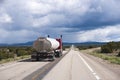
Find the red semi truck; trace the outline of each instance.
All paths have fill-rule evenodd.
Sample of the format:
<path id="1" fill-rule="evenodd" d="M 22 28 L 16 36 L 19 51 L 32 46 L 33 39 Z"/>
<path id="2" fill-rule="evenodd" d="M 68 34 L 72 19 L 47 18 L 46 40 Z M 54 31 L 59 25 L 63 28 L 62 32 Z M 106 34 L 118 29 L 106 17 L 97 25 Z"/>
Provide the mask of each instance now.
<path id="1" fill-rule="evenodd" d="M 31 55 L 31 59 L 34 60 L 42 60 L 47 58 L 51 60 L 54 60 L 56 56 L 57 57 L 63 56 L 62 55 L 62 35 L 61 38 L 55 39 L 47 37 L 40 37 L 33 43 L 33 47 L 35 50 Z"/>

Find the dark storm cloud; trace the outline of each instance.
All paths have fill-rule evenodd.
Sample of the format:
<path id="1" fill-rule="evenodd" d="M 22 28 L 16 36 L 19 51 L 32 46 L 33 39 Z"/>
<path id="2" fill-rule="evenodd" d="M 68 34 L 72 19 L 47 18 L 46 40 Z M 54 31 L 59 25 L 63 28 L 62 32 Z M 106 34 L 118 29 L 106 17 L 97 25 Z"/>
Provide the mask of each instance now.
<path id="1" fill-rule="evenodd" d="M 0 0 L 0 4 L 3 3 L 4 0 Z"/>
<path id="2" fill-rule="evenodd" d="M 87 11 L 88 12 L 83 13 L 85 14 L 81 16 L 79 15 L 75 16 L 77 15 L 73 15 L 69 17 L 69 20 L 71 20 L 71 22 L 69 25 L 67 21 L 66 20 L 66 25 L 64 26 L 67 26 L 71 28 L 76 28 L 79 30 L 77 31 L 82 30 L 87 30 L 96 29 L 101 27 L 110 26 L 119 25 L 120 23 L 120 10 L 119 12 L 120 7 L 119 5 L 120 1 L 114 0 L 116 1 L 110 0 L 109 4 L 108 2 L 103 0 L 105 2 L 99 1 L 97 1 L 92 3 Z M 75 29 L 74 29 L 75 31 L 77 30 Z"/>
<path id="3" fill-rule="evenodd" d="M 19 29 L 17 30 L 27 28 L 33 27 L 31 26 L 41 27 L 47 27 L 49 26 L 51 28 L 57 27 L 76 28 L 79 30 L 85 30 L 94 29 L 105 26 L 110 26 L 120 24 L 120 13 L 119 9 L 120 9 L 119 3 L 120 3 L 118 0 L 109 0 L 109 2 L 105 0 L 98 0 L 100 1 L 94 0 L 79 0 L 71 1 L 73 0 L 68 0 L 68 3 L 62 0 L 60 1 L 53 1 L 47 0 L 49 1 L 37 0 L 31 0 L 31 2 L 28 2 L 28 0 L 24 1 L 22 0 L 18 2 L 14 1 L 15 2 L 6 1 L 7 6 L 5 6 L 5 8 L 10 16 L 12 17 L 13 21 L 12 28 L 10 28 L 14 30 Z M 74 29 L 75 31 L 77 30 L 75 29 Z M 17 28 L 15 27 L 18 26 Z M 29 26 L 30 26 L 30 27 L 26 27 Z"/>

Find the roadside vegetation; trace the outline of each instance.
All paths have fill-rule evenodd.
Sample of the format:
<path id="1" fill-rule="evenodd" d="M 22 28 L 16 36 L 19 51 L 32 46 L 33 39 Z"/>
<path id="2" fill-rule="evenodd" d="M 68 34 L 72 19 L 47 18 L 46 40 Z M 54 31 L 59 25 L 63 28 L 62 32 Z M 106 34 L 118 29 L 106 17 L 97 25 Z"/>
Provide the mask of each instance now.
<path id="1" fill-rule="evenodd" d="M 10 47 L 0 47 L 0 64 L 3 63 L 11 61 L 18 60 L 26 58 L 29 58 L 32 51 L 32 48 L 30 47 L 25 47 L 27 46 L 21 47 L 12 47 L 8 46 Z"/>
<path id="2" fill-rule="evenodd" d="M 61 48 L 63 48 L 63 50 L 69 49 L 71 47 L 69 45 L 65 45 Z"/>
<path id="3" fill-rule="evenodd" d="M 103 53 L 115 55 L 119 57 L 120 57 L 120 42 L 110 42 L 102 46 L 101 47 L 101 53 Z"/>
<path id="4" fill-rule="evenodd" d="M 94 56 L 101 58 L 110 62 L 111 63 L 119 64 L 120 66 L 120 42 L 108 42 L 107 44 L 100 46 L 102 47 L 89 49 L 83 50 L 80 51 L 84 51 L 82 52 L 87 53 Z"/>
<path id="5" fill-rule="evenodd" d="M 84 46 L 82 45 L 78 45 L 80 46 L 76 46 L 79 50 L 83 50 L 95 48 L 100 47 L 99 45 L 88 45 Z"/>

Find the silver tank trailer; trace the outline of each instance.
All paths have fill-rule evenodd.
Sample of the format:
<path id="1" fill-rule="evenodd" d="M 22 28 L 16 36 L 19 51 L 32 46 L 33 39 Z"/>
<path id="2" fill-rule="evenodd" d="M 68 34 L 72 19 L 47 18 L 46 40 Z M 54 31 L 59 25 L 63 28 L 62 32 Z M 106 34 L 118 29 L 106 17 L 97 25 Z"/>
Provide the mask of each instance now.
<path id="1" fill-rule="evenodd" d="M 54 50 L 58 48 L 60 44 L 56 39 L 51 38 L 39 37 L 33 44 L 33 48 L 38 52 L 48 52 Z"/>

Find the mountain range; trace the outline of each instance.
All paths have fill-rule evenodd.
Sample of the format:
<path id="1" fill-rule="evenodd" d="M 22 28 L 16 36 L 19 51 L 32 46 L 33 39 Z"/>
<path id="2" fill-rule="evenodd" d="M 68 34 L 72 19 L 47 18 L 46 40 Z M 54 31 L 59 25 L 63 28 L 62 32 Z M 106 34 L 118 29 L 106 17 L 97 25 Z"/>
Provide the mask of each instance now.
<path id="1" fill-rule="evenodd" d="M 77 45 L 75 46 L 79 45 L 83 46 L 90 45 L 103 45 L 107 43 L 105 42 L 86 42 L 80 43 L 76 42 L 78 43 L 73 43 L 63 42 L 63 45 L 69 46 L 70 45 Z M 32 46 L 33 45 L 33 41 L 28 41 L 30 42 L 20 43 L 9 44 L 5 43 L 3 44 L 2 42 L 0 45 L 1 46 Z"/>

